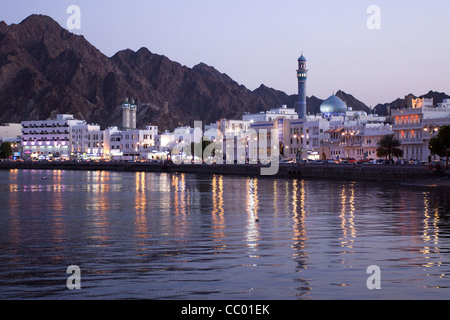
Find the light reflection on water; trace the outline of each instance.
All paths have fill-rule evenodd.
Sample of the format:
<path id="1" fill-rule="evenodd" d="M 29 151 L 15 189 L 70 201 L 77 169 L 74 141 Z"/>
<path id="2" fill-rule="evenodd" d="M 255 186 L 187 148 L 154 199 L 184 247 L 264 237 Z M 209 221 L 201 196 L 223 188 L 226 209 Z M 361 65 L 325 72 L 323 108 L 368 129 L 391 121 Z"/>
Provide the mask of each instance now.
<path id="1" fill-rule="evenodd" d="M 386 299 L 449 299 L 450 198 L 448 189 L 436 189 L 357 182 L 315 181 L 219 176 L 114 172 L 40 171 L 0 171 L 0 200 L 2 204 L 0 215 L 0 299 L 91 299 Z M 79 265 L 82 271 L 82 291 L 69 291 L 66 286 L 66 268 L 71 265 Z M 382 290 L 368 290 L 366 268 L 378 264 L 382 273 Z"/>

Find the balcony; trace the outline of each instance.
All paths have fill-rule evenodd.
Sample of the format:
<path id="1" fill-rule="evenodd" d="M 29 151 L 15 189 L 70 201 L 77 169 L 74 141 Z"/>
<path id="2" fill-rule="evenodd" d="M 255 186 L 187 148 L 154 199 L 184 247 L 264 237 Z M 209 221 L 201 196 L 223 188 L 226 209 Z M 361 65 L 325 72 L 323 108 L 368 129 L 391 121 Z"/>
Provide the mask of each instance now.
<path id="1" fill-rule="evenodd" d="M 427 139 L 425 138 L 401 138 L 399 139 L 402 145 L 403 144 L 422 144 L 427 143 Z"/>
<path id="2" fill-rule="evenodd" d="M 392 130 L 397 130 L 414 129 L 423 129 L 424 124 L 417 122 L 419 123 L 415 123 L 397 124 L 393 124 L 392 128 L 394 129 Z"/>

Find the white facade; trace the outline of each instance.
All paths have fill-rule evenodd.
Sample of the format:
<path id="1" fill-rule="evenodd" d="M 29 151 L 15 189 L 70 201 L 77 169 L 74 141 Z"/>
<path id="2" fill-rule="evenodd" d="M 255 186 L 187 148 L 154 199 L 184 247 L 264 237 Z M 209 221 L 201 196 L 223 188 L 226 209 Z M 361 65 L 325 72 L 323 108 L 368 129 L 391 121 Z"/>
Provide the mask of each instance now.
<path id="1" fill-rule="evenodd" d="M 381 159 L 377 155 L 376 151 L 379 143 L 381 139 L 385 136 L 394 134 L 391 124 L 384 124 L 386 125 L 374 126 L 366 125 L 363 136 L 362 147 L 364 151 L 364 158 L 369 159 Z"/>
<path id="2" fill-rule="evenodd" d="M 319 116 L 308 116 L 303 125 L 303 153 L 302 157 L 313 160 L 318 160 L 323 158 L 327 158 L 327 151 L 324 150 L 325 144 L 329 137 L 326 132 L 330 127 L 330 121 L 326 118 Z"/>
<path id="3" fill-rule="evenodd" d="M 344 116 L 338 116 L 324 117 L 320 115 L 314 116 L 310 115 L 304 120 L 292 120 L 281 117 L 270 121 L 256 122 L 252 123 L 250 128 L 256 130 L 259 138 L 262 129 L 266 130 L 268 143 L 267 149 L 261 150 L 258 143 L 258 150 L 269 155 L 273 153 L 272 148 L 276 147 L 282 158 L 287 158 L 301 160 L 317 160 L 351 158 L 358 160 L 376 158 L 376 149 L 379 141 L 384 135 L 393 134 L 390 124 L 385 124 L 386 118 L 361 112 L 355 112 L 351 111 Z M 277 139 L 277 143 L 272 144 L 272 139 Z"/>
<path id="4" fill-rule="evenodd" d="M 227 147 L 227 146 L 231 147 L 231 141 L 233 140 L 236 142 L 237 137 L 247 135 L 251 126 L 251 122 L 247 120 L 231 120 L 223 119 L 213 124 L 205 127 L 205 131 L 203 135 L 209 140 L 217 143 L 221 145 L 224 153 Z M 237 146 L 235 142 L 234 154 L 237 154 Z M 248 151 L 247 153 L 247 159 L 248 157 Z"/>
<path id="5" fill-rule="evenodd" d="M 427 106 L 396 110 L 392 110 L 393 128 L 396 137 L 400 140 L 404 154 L 403 158 L 409 160 L 428 161 L 430 156 L 429 143 L 431 138 L 437 134 L 441 126 L 446 125 L 450 125 L 450 105 L 447 99 L 437 107 L 433 107 Z"/>
<path id="6" fill-rule="evenodd" d="M 21 141 L 23 152 L 25 158 L 56 158 L 69 159 L 71 150 L 71 127 L 83 123 L 83 121 L 74 119 L 72 115 L 57 115 L 57 119 L 53 120 L 29 121 L 22 122 L 22 134 Z"/>
<path id="7" fill-rule="evenodd" d="M 22 124 L 8 123 L 3 126 L 0 126 L 0 141 L 4 141 L 7 139 L 15 139 L 21 136 L 22 134 Z"/>
<path id="8" fill-rule="evenodd" d="M 439 108 L 450 108 L 450 99 L 444 99 L 442 103 L 438 103 L 437 106 Z"/>
<path id="9" fill-rule="evenodd" d="M 148 159 L 155 150 L 157 150 L 156 142 L 158 134 L 158 127 L 154 126 L 147 126 L 144 130 L 134 129 L 136 130 L 116 131 L 112 132 L 109 136 L 110 154 L 113 158 L 120 158 L 129 160 Z"/>
<path id="10" fill-rule="evenodd" d="M 104 131 L 101 130 L 99 125 L 90 125 L 84 122 L 79 124 L 78 124 L 71 127 L 71 132 L 72 136 L 71 143 L 71 156 L 75 158 L 83 158 L 96 159 L 103 158 L 104 150 Z"/>
<path id="11" fill-rule="evenodd" d="M 291 108 L 287 108 L 287 107 L 288 106 L 284 105 L 280 108 L 271 109 L 270 111 L 262 112 L 254 114 L 244 114 L 242 118 L 242 120 L 251 122 L 255 122 L 272 121 L 280 117 L 287 119 L 294 120 L 295 120 L 299 118 L 297 113 L 295 109 Z"/>
<path id="12" fill-rule="evenodd" d="M 110 158 L 113 156 L 112 153 L 112 143 L 113 135 L 118 134 L 120 134 L 118 127 L 109 127 L 103 131 L 103 157 L 106 158 Z M 118 152 L 119 154 L 120 150 L 113 150 Z"/>
<path id="13" fill-rule="evenodd" d="M 233 134 L 237 134 L 248 131 L 250 127 L 250 121 L 244 120 L 222 120 L 218 122 L 218 128 L 224 135 Z"/>
<path id="14" fill-rule="evenodd" d="M 386 135 L 390 135 L 394 133 L 390 124 L 364 124 L 344 123 L 343 124 L 335 127 L 331 127 L 327 132 L 330 136 L 328 144 L 330 159 L 337 160 L 341 160 L 345 158 L 351 158 L 357 160 L 379 159 L 376 153 L 379 141 Z"/>
<path id="15" fill-rule="evenodd" d="M 256 150 L 250 150 L 250 154 L 256 154 L 270 157 L 274 154 L 278 154 L 282 158 L 303 159 L 304 147 L 306 141 L 304 131 L 305 120 L 297 119 L 292 120 L 280 117 L 272 121 L 258 122 L 252 123 L 251 128 L 256 131 L 258 140 L 257 143 Z M 259 142 L 262 138 L 267 140 L 267 145 L 265 146 Z"/>
<path id="16" fill-rule="evenodd" d="M 109 132 L 108 137 L 106 144 L 109 145 L 109 153 L 108 153 L 111 158 L 118 158 L 123 156 L 122 147 L 122 132 L 117 130 L 113 132 Z"/>

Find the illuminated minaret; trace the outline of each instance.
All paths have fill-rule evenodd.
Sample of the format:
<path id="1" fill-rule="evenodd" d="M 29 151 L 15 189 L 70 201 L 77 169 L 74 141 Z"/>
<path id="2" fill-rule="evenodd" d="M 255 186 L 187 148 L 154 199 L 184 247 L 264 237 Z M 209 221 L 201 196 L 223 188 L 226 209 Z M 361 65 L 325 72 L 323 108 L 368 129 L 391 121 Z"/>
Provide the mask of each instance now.
<path id="1" fill-rule="evenodd" d="M 125 99 L 122 105 L 122 128 L 125 130 L 130 129 L 130 106 L 128 98 L 125 98 Z"/>
<path id="2" fill-rule="evenodd" d="M 130 129 L 136 129 L 136 117 L 137 107 L 134 99 L 131 100 L 130 111 L 130 126 L 129 124 Z"/>
<path id="3" fill-rule="evenodd" d="M 298 60 L 298 64 L 299 66 L 297 71 L 298 85 L 298 108 L 297 112 L 299 116 L 299 119 L 306 119 L 306 88 L 307 74 L 308 70 L 306 68 L 306 59 L 303 55 L 303 51 L 301 56 Z"/>

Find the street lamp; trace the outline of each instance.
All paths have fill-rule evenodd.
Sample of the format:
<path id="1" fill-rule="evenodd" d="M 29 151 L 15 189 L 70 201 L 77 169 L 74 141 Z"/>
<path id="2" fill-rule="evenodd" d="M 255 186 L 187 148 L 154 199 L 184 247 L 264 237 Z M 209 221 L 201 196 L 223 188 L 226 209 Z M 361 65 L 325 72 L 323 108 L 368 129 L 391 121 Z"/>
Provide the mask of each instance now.
<path id="1" fill-rule="evenodd" d="M 437 133 L 438 133 L 438 132 L 440 128 L 440 127 L 433 124 L 433 125 L 428 126 L 430 127 L 425 126 L 423 130 L 425 131 L 423 132 L 429 132 L 430 135 Z"/>
<path id="2" fill-rule="evenodd" d="M 347 130 L 343 132 L 342 135 L 346 141 L 346 147 L 347 155 L 347 159 L 349 159 L 349 143 L 350 137 L 352 137 L 355 133 L 355 131 L 351 130 Z"/>

